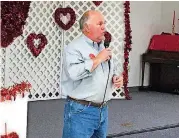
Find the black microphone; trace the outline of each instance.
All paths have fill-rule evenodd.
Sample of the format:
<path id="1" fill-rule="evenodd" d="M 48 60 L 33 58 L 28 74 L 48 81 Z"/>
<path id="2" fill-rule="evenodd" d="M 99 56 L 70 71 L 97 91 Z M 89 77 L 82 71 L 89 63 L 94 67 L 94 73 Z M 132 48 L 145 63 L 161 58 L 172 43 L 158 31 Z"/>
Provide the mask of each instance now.
<path id="1" fill-rule="evenodd" d="M 104 47 L 107 48 L 109 47 L 110 41 L 104 40 Z"/>
<path id="2" fill-rule="evenodd" d="M 105 35 L 104 46 L 106 48 L 108 48 L 111 41 L 111 34 L 107 32 L 105 32 L 104 37 Z M 107 90 L 108 82 L 109 82 L 110 68 L 110 60 L 108 60 L 109 71 L 108 72 L 107 85 L 106 83 L 105 91 L 103 99 L 103 102 L 101 103 L 104 103 L 105 98 Z"/>
<path id="3" fill-rule="evenodd" d="M 111 41 L 112 37 L 110 33 L 106 31 L 104 34 L 105 40 L 104 39 L 104 44 L 105 48 L 108 48 Z"/>
<path id="4" fill-rule="evenodd" d="M 112 37 L 110 33 L 106 31 L 104 34 L 105 39 L 104 42 L 104 47 L 107 48 L 108 48 L 111 41 Z M 110 71 L 110 60 L 108 60 L 109 69 Z"/>
<path id="5" fill-rule="evenodd" d="M 108 48 L 111 41 L 108 41 L 106 38 L 104 41 L 104 47 L 107 48 Z M 110 71 L 110 60 L 108 60 L 109 69 Z"/>

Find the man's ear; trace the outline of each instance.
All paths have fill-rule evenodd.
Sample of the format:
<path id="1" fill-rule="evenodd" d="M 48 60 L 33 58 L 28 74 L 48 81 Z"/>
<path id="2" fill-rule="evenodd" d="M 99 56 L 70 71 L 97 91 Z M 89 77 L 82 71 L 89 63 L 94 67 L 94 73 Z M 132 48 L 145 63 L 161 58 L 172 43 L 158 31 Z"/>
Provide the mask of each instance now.
<path id="1" fill-rule="evenodd" d="M 89 24 L 85 23 L 84 26 L 84 28 L 85 32 L 89 33 L 90 32 L 90 28 Z"/>

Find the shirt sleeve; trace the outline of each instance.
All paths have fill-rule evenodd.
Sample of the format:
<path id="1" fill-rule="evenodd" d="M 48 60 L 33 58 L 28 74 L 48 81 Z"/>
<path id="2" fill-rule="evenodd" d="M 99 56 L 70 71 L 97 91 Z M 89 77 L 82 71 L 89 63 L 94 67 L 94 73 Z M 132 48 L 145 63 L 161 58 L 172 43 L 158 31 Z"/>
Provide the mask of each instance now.
<path id="1" fill-rule="evenodd" d="M 116 76 L 120 76 L 122 73 L 123 68 L 122 70 L 122 64 L 119 68 L 117 65 L 114 61 L 113 57 L 112 59 L 113 69 L 113 76 L 116 75 Z"/>
<path id="2" fill-rule="evenodd" d="M 79 80 L 87 77 L 92 76 L 92 74 L 91 70 L 93 65 L 93 61 L 90 59 L 85 60 L 82 56 L 80 52 L 79 52 L 74 49 L 73 50 L 67 51 L 64 53 L 64 62 L 66 65 L 66 69 L 70 78 L 73 80 Z"/>

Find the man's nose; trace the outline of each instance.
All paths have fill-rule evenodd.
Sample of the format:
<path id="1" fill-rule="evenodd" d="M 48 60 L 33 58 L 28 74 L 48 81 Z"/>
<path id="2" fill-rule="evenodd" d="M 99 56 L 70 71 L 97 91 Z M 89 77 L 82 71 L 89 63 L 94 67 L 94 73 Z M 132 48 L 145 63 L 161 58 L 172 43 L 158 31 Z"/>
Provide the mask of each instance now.
<path id="1" fill-rule="evenodd" d="M 102 25 L 101 29 L 105 31 L 105 25 Z"/>

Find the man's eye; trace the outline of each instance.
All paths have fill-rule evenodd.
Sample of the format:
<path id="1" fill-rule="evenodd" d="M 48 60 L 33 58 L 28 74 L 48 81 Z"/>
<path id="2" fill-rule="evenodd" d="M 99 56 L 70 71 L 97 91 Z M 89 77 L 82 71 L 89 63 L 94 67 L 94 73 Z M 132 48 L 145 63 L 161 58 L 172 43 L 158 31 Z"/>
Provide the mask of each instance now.
<path id="1" fill-rule="evenodd" d="M 100 26 L 104 24 L 105 26 L 105 22 L 100 22 L 99 24 Z"/>

